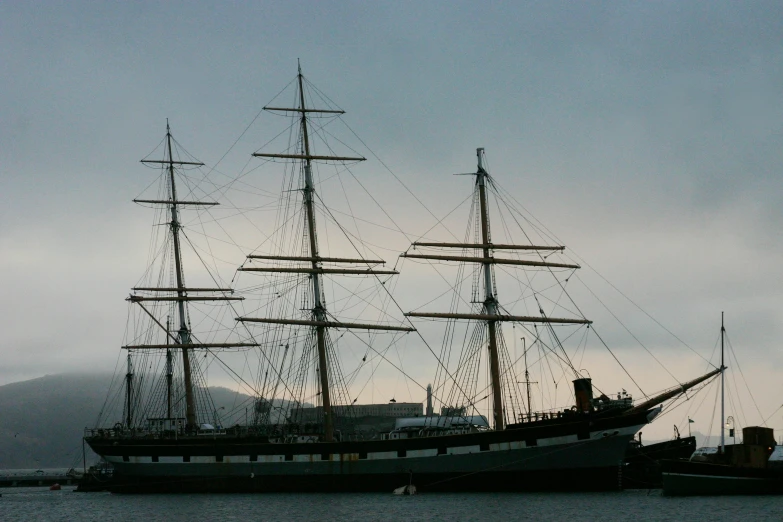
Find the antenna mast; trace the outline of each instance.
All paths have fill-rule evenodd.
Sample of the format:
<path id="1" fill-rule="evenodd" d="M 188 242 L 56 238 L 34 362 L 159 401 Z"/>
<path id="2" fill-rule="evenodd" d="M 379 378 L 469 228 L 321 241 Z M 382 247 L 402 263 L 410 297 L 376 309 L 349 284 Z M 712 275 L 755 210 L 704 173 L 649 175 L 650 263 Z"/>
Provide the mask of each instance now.
<path id="1" fill-rule="evenodd" d="M 167 418 L 172 419 L 171 411 L 172 401 L 172 390 L 173 368 L 172 354 L 170 349 L 166 348 L 166 374 L 167 396 Z M 171 321 L 170 317 L 167 317 L 166 328 L 167 336 L 166 340 L 168 345 L 170 338 L 170 325 Z"/>
<path id="2" fill-rule="evenodd" d="M 132 409 L 133 407 L 133 369 L 131 355 L 129 352 L 127 356 L 126 390 L 126 423 L 127 429 L 132 429 L 133 415 Z"/>
<path id="3" fill-rule="evenodd" d="M 532 410 L 531 393 L 531 389 L 530 387 L 531 383 L 529 375 L 529 370 L 528 368 L 527 357 L 526 338 L 522 337 L 523 345 L 523 352 L 525 367 L 525 380 L 527 396 L 528 417 L 528 421 L 530 421 Z"/>
<path id="4" fill-rule="evenodd" d="M 725 334 L 724 319 L 724 311 L 721 314 L 721 434 L 720 439 L 721 453 L 725 455 L 725 407 L 724 378 L 725 371 L 724 360 L 724 338 Z"/>

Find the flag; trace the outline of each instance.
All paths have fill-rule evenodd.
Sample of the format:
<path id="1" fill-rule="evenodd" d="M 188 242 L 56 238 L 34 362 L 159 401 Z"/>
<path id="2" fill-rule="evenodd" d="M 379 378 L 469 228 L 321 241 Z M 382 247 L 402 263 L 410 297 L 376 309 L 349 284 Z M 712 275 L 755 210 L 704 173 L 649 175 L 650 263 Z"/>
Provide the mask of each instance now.
<path id="1" fill-rule="evenodd" d="M 693 423 L 695 422 L 694 420 L 689 418 L 688 421 L 689 423 Z"/>

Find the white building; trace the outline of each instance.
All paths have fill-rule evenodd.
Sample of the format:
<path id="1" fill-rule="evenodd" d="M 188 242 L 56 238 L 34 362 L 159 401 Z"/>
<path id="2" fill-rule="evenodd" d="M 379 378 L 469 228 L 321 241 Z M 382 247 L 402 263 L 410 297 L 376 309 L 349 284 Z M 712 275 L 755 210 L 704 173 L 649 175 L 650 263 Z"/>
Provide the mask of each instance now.
<path id="1" fill-rule="evenodd" d="M 415 417 L 423 415 L 423 405 L 419 403 L 390 402 L 385 404 L 346 405 L 339 405 L 333 406 L 334 416 L 346 418 L 367 417 L 389 417 L 393 418 L 408 417 Z M 295 422 L 309 423 L 310 422 L 319 422 L 322 418 L 322 407 L 311 407 L 298 410 L 293 410 L 291 414 L 291 420 Z"/>

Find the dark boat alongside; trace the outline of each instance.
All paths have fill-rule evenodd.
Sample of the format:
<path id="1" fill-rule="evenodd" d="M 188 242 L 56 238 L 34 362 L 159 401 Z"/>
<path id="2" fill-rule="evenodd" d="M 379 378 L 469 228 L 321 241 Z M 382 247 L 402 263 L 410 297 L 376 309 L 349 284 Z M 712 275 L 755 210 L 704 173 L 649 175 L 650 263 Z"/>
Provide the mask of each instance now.
<path id="1" fill-rule="evenodd" d="M 400 258 L 439 263 L 454 261 L 474 273 L 473 296 L 454 300 L 452 311 L 441 313 L 409 312 L 395 319 L 386 311 L 391 301 L 386 284 L 398 271 L 377 268 L 385 261 L 353 255 L 323 255 L 315 219 L 335 219 L 316 192 L 315 163 L 359 162 L 363 157 L 316 153 L 312 135 L 325 127 L 320 122 L 311 133 L 311 118 L 340 116 L 343 110 L 306 107 L 305 82 L 300 70 L 296 80 L 296 108 L 266 107 L 269 111 L 292 115 L 292 143 L 281 153 L 254 153 L 267 161 L 289 162 L 283 193 L 292 200 L 280 206 L 279 228 L 289 235 L 261 255 L 251 254 L 238 272 L 253 272 L 270 280 L 254 287 L 268 298 L 269 305 L 252 304 L 247 314 L 234 310 L 232 302 L 246 298 L 223 285 L 189 285 L 185 277 L 181 209 L 210 207 L 218 202 L 194 200 L 192 186 L 182 200 L 176 191 L 179 170 L 203 165 L 194 159 L 180 160 L 167 124 L 164 158 L 159 161 L 143 160 L 161 168 L 163 187 L 155 199 L 136 199 L 138 203 L 157 206 L 168 229 L 163 247 L 152 249 L 163 262 L 159 271 L 149 270 L 128 299 L 136 328 L 123 348 L 128 351 L 123 420 L 85 431 L 85 442 L 114 469 L 106 489 L 122 493 L 320 491 L 392 491 L 404 484 L 415 484 L 418 491 L 616 490 L 621 488 L 624 456 L 633 436 L 660 412 L 662 403 L 719 374 L 719 369 L 636 404 L 627 394 L 611 399 L 602 393 L 594 399 L 592 381 L 573 366 L 553 327 L 591 328 L 591 321 L 568 309 L 575 317 L 553 317 L 538 303 L 536 315 L 515 314 L 510 307 L 524 299 L 520 296 L 506 307 L 499 302 L 495 266 L 541 272 L 543 279 L 561 271 L 564 282 L 580 266 L 555 260 L 565 247 L 551 244 L 493 244 L 490 229 L 488 193 L 496 188 L 484 165 L 484 149 L 478 149 L 474 189 L 474 238 L 461 243 L 415 242 Z M 340 431 L 340 417 L 351 416 L 353 405 L 340 364 L 338 344 L 345 334 L 362 331 L 373 335 L 365 351 L 378 360 L 384 358 L 379 337 L 382 333 L 396 339 L 417 331 L 410 319 L 448 321 L 446 339 L 452 338 L 456 320 L 474 329 L 466 335 L 459 366 L 450 368 L 440 359 L 435 389 L 442 407 L 440 416 L 428 411 L 423 424 L 393 430 L 371 441 Z M 219 350 L 259 350 L 265 363 L 252 387 L 256 400 L 244 423 L 222 428 L 219 413 L 204 392 L 203 359 Z M 525 330 L 542 352 L 555 356 L 574 384 L 575 403 L 541 412 L 533 409 L 526 367 L 527 396 L 520 392 L 502 329 L 509 323 Z M 343 309 L 327 304 L 326 293 L 340 287 L 333 280 L 348 275 L 374 283 L 386 306 L 372 321 L 363 315 L 341 319 Z M 236 329 L 193 319 L 198 303 L 207 304 L 213 312 L 236 317 Z M 475 422 L 478 405 L 484 399 L 493 419 Z M 443 250 L 456 249 L 462 255 L 439 255 Z M 365 287 L 356 302 L 368 303 Z M 285 406 L 274 402 L 285 395 Z"/>
<path id="2" fill-rule="evenodd" d="M 642 444 L 640 438 L 630 442 L 624 462 L 622 478 L 623 489 L 645 489 L 660 488 L 662 484 L 661 468 L 660 461 L 664 459 L 674 460 L 689 459 L 696 449 L 696 440 L 694 436 L 682 437 L 678 436 L 672 440 L 646 445 Z"/>
<path id="3" fill-rule="evenodd" d="M 106 460 L 101 460 L 97 465 L 88 467 L 84 472 L 78 473 L 76 492 L 94 492 L 109 491 L 110 487 L 113 483 L 113 468 Z"/>
<path id="4" fill-rule="evenodd" d="M 783 492 L 783 448 L 777 448 L 772 428 L 754 426 L 742 428 L 743 439 L 740 444 L 725 445 L 725 401 L 724 380 L 725 376 L 724 355 L 724 340 L 727 333 L 721 316 L 721 381 L 720 445 L 716 448 L 700 448 L 687 460 L 661 460 L 663 494 L 667 496 L 757 495 L 762 494 L 778 494 Z"/>
<path id="5" fill-rule="evenodd" d="M 739 444 L 727 445 L 711 454 L 695 455 L 689 460 L 661 460 L 663 489 L 663 495 L 670 496 L 752 495 L 783 493 L 783 470 L 780 452 L 775 452 L 776 446 L 772 429 L 763 427 L 745 427 L 743 431 L 743 442 Z"/>

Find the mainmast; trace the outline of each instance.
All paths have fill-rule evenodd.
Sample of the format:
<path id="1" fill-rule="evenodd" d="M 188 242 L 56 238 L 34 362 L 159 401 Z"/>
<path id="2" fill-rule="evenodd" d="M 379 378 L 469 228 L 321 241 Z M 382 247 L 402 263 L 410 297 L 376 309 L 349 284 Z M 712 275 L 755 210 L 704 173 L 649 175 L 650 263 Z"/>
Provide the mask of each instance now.
<path id="1" fill-rule="evenodd" d="M 313 202 L 314 189 L 312 178 L 310 150 L 302 72 L 299 65 L 298 72 L 298 78 L 301 114 L 301 129 L 303 142 L 305 186 L 303 191 L 307 220 L 311 259 L 311 266 L 316 271 L 319 267 L 318 257 L 319 257 Z M 325 326 L 316 326 L 319 377 L 324 418 L 324 426 L 325 440 L 329 442 L 333 441 L 333 421 L 329 381 L 329 375 L 326 348 Z M 314 272 L 311 277 L 314 302 L 313 313 L 313 321 L 324 322 L 326 318 L 325 309 L 322 302 L 320 275 Z"/>
<path id="2" fill-rule="evenodd" d="M 310 320 L 239 317 L 238 321 L 274 324 L 299 325 L 314 327 L 318 357 L 318 378 L 324 418 L 324 440 L 331 443 L 334 439 L 334 420 L 331 396 L 329 363 L 327 349 L 327 328 L 336 328 L 402 331 L 412 331 L 416 329 L 405 327 L 352 323 L 346 323 L 330 319 L 325 305 L 321 278 L 323 274 L 391 275 L 399 273 L 394 270 L 379 270 L 371 267 L 385 262 L 381 260 L 377 260 L 321 257 L 319 253 L 314 207 L 315 191 L 312 174 L 312 165 L 314 161 L 365 161 L 364 157 L 352 157 L 313 155 L 311 149 L 307 115 L 311 113 L 332 114 L 344 114 L 343 110 L 327 110 L 306 108 L 303 74 L 299 65 L 297 77 L 299 93 L 299 108 L 264 107 L 268 110 L 273 111 L 295 112 L 300 114 L 300 129 L 302 141 L 302 154 L 254 153 L 252 156 L 301 160 L 304 174 L 303 196 L 309 241 L 309 256 L 283 256 L 249 255 L 249 259 L 309 262 L 309 268 L 298 267 L 240 268 L 241 271 L 248 271 L 278 273 L 296 273 L 309 274 L 312 283 L 313 305 Z M 322 263 L 356 263 L 368 267 L 359 269 L 325 268 Z"/>

